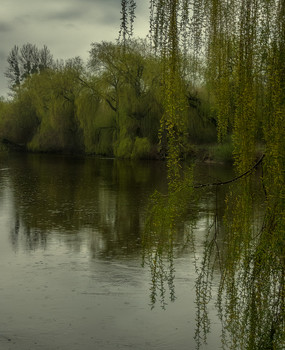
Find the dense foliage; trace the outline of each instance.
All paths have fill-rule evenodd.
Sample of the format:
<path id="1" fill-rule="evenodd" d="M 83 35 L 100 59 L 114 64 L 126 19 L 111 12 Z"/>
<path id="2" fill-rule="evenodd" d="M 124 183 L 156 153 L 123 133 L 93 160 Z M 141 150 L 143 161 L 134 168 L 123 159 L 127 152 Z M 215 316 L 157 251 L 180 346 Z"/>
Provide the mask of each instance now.
<path id="1" fill-rule="evenodd" d="M 214 237 L 205 241 L 205 253 L 200 267 L 196 284 L 197 296 L 197 342 L 198 348 L 209 329 L 207 305 L 212 296 L 213 270 L 218 263 L 221 274 L 217 304 L 223 327 L 222 339 L 224 348 L 237 349 L 283 349 L 285 342 L 284 336 L 285 320 L 285 230 L 284 184 L 285 176 L 285 126 L 284 122 L 285 108 L 285 67 L 284 63 L 285 41 L 285 2 L 278 0 L 224 0 L 170 1 L 152 0 L 151 5 L 151 34 L 156 51 L 162 58 L 164 110 L 160 128 L 160 143 L 166 138 L 167 156 L 169 172 L 169 188 L 168 201 L 162 205 L 157 197 L 148 214 L 152 224 L 145 232 L 148 261 L 155 280 L 163 275 L 163 257 L 172 263 L 157 242 L 167 241 L 170 248 L 175 230 L 172 222 L 184 211 L 183 198 L 189 204 L 188 194 L 180 198 L 178 210 L 173 216 L 172 201 L 185 181 L 178 169 L 183 137 L 185 133 L 184 122 L 185 96 L 184 79 L 189 73 L 185 64 L 190 53 L 194 69 L 190 74 L 190 82 L 197 91 L 202 84 L 209 95 L 209 101 L 217 119 L 218 139 L 222 142 L 231 133 L 234 146 L 234 159 L 239 185 L 237 190 L 232 189 L 226 200 L 225 229 L 223 240 L 225 246 L 221 253 L 219 243 L 221 232 L 217 229 L 214 221 L 210 231 Z M 257 196 L 262 196 L 263 216 L 258 218 L 252 208 Z M 256 163 L 256 155 L 262 140 L 264 156 Z M 157 239 L 157 220 L 165 224 Z M 254 176 L 256 165 L 261 165 L 262 171 L 258 178 Z M 173 266 L 170 265 L 170 285 L 173 285 Z M 165 228 L 167 216 L 173 218 Z"/>
<path id="2" fill-rule="evenodd" d="M 34 45 L 26 44 L 20 49 L 16 46 L 12 49 L 8 59 L 9 65 L 6 74 L 10 81 L 11 95 L 9 99 L 0 101 L 0 138 L 11 144 L 21 145 L 30 151 L 53 152 L 80 152 L 128 158 L 165 158 L 166 149 L 159 148 L 158 131 L 165 109 L 162 75 L 163 66 L 160 58 L 152 52 L 150 44 L 144 40 L 132 40 L 121 34 L 125 41 L 116 43 L 107 42 L 95 43 L 91 45 L 89 60 L 86 64 L 78 57 L 65 61 L 54 61 L 48 49 L 38 50 Z M 188 109 L 184 113 L 185 122 L 192 142 L 215 141 L 215 121 L 207 110 L 207 103 L 202 91 L 199 97 L 193 94 L 184 79 L 185 89 L 183 93 Z M 29 51 L 30 60 L 28 65 L 23 63 L 22 53 Z M 48 56 L 48 63 L 42 64 L 40 58 Z M 190 118 L 190 111 L 196 116 Z M 190 149 L 185 149 L 184 153 L 189 153 Z M 201 107 L 203 98 L 206 103 Z M 12 56 L 17 64 L 12 62 Z"/>
<path id="3" fill-rule="evenodd" d="M 165 280 L 163 255 L 170 256 L 176 223 L 185 212 L 192 197 L 192 176 L 184 175 L 180 167 L 180 159 L 192 150 L 192 144 L 202 141 L 213 141 L 212 131 L 217 127 L 217 138 L 222 143 L 230 137 L 233 142 L 233 155 L 240 188 L 231 191 L 226 201 L 224 242 L 226 247 L 220 255 L 217 230 L 213 239 L 205 242 L 205 254 L 197 281 L 197 345 L 205 338 L 200 333 L 208 331 L 207 304 L 211 296 L 212 262 L 218 260 L 221 274 L 217 305 L 222 322 L 224 347 L 234 349 L 284 349 L 285 307 L 285 173 L 285 122 L 285 1 L 279 0 L 150 0 L 150 38 L 148 42 L 131 39 L 136 8 L 135 1 L 122 1 L 122 19 L 118 43 L 92 43 L 87 67 L 79 58 L 43 65 L 25 63 L 26 51 L 36 52 L 34 46 L 28 44 L 19 51 L 15 46 L 9 57 L 9 77 L 13 94 L 11 100 L 0 102 L 0 137 L 16 144 L 24 144 L 29 150 L 48 151 L 78 151 L 129 158 L 166 157 L 168 167 L 169 193 L 167 198 L 158 194 L 152 196 L 144 239 L 146 259 L 153 274 L 153 300 L 157 287 Z M 252 209 L 257 194 L 262 197 L 263 217 L 257 219 Z M 261 146 L 264 156 L 259 164 L 262 170 L 258 180 L 254 178 L 256 155 Z M 173 261 L 168 257 L 170 272 L 170 289 L 173 285 Z M 182 192 L 186 183 L 188 191 Z"/>

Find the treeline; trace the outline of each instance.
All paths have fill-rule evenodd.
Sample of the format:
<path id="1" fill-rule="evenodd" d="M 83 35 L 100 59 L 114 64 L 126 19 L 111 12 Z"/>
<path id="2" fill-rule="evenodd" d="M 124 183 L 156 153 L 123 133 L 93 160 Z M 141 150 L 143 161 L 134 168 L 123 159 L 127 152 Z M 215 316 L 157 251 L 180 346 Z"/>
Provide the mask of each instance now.
<path id="1" fill-rule="evenodd" d="M 11 98 L 0 101 L 0 140 L 23 146 L 29 151 L 52 152 L 71 152 L 114 156 L 124 158 L 153 158 L 164 157 L 168 147 L 160 143 L 158 135 L 163 112 L 162 60 L 153 53 L 146 41 L 140 40 L 132 40 L 122 45 L 109 42 L 95 43 L 91 45 L 89 60 L 86 64 L 78 57 L 64 61 L 56 61 L 47 47 L 40 49 L 31 44 L 26 44 L 19 48 L 15 45 L 8 57 L 9 66 L 6 72 L 11 92 Z M 186 128 L 184 154 L 192 151 L 191 144 L 210 142 L 216 141 L 216 125 L 215 114 L 210 109 L 205 87 L 193 88 L 190 77 L 184 74 L 183 87 L 187 108 L 182 112 Z M 191 58 L 188 65 L 191 69 Z"/>

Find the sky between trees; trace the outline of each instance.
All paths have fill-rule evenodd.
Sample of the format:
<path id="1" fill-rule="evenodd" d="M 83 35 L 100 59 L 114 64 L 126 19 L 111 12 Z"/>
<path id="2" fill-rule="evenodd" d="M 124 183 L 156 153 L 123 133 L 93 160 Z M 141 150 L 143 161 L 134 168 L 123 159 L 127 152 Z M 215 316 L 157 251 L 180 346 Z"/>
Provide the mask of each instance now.
<path id="1" fill-rule="evenodd" d="M 85 60 L 87 59 L 91 42 L 113 41 L 117 38 L 120 26 L 120 18 L 121 0 L 27 0 L 24 2 L 20 0 L 4 0 L 1 2 L 0 23 L 0 40 L 1 44 L 0 51 L 0 95 L 6 96 L 8 89 L 8 82 L 4 75 L 7 65 L 7 58 L 10 51 L 14 45 L 21 46 L 28 42 L 39 47 L 47 46 L 56 59 L 65 59 L 79 56 Z M 144 37 L 148 32 L 148 18 L 149 14 L 148 5 L 148 1 L 140 0 L 137 4 L 135 28 L 135 36 Z"/>

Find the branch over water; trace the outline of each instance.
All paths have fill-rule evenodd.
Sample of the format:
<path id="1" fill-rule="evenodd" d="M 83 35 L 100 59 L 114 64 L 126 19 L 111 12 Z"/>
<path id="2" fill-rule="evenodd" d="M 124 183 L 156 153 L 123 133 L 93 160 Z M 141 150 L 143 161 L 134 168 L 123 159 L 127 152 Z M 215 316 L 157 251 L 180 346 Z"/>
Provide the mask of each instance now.
<path id="1" fill-rule="evenodd" d="M 218 182 L 203 184 L 199 184 L 192 186 L 195 188 L 199 188 L 211 186 L 216 186 L 225 185 L 236 181 L 251 174 L 262 162 L 265 156 L 265 154 L 263 154 L 259 160 L 248 170 L 242 174 L 232 179 L 222 182 Z"/>

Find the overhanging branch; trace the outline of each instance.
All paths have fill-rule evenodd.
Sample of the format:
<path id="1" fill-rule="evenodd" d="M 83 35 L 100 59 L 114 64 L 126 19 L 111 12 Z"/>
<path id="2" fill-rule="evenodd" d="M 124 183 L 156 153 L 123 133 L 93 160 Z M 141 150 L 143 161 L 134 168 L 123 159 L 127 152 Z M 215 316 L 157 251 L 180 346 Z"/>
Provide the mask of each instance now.
<path id="1" fill-rule="evenodd" d="M 219 186 L 228 184 L 236 181 L 242 178 L 250 175 L 262 162 L 265 156 L 265 154 L 263 154 L 259 160 L 248 170 L 242 174 L 234 178 L 223 182 L 219 182 L 203 184 L 198 184 L 193 186 L 195 189 L 204 187 L 215 186 Z"/>

